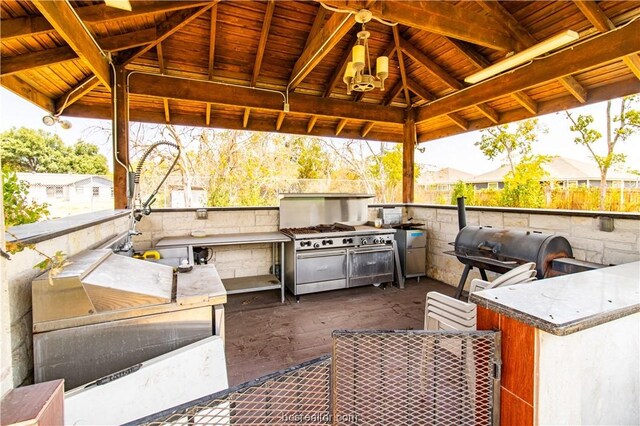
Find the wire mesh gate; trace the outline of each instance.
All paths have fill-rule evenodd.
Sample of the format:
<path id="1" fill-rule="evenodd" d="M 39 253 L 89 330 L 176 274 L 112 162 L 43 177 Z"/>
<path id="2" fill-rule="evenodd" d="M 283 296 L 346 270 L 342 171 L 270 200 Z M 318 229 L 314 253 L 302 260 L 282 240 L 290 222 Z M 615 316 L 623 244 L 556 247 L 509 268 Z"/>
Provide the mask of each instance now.
<path id="1" fill-rule="evenodd" d="M 499 423 L 500 332 L 487 331 L 462 332 L 406 331 L 334 331 L 333 336 L 333 356 L 320 358 L 298 366 L 154 415 L 141 421 L 149 425 L 416 425 L 487 425 Z"/>

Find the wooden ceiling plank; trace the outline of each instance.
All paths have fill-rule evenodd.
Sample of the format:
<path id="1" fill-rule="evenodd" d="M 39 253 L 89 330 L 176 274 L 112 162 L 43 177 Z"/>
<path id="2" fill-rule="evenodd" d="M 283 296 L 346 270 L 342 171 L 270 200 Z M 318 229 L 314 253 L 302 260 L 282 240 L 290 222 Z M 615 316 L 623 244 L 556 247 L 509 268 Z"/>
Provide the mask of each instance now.
<path id="1" fill-rule="evenodd" d="M 338 65 L 335 69 L 334 72 L 330 78 L 328 83 L 323 94 L 323 97 L 329 97 L 331 93 L 335 88 L 338 83 L 342 81 L 344 73 L 347 63 L 351 60 L 352 56 L 352 52 L 353 46 L 357 43 L 358 39 L 355 33 L 353 37 L 349 44 L 347 49 L 342 56 Z"/>
<path id="2" fill-rule="evenodd" d="M 499 122 L 499 114 L 497 111 L 486 104 L 482 103 L 483 104 L 478 104 L 474 106 L 486 117 L 494 124 L 498 124 Z"/>
<path id="3" fill-rule="evenodd" d="M 107 58 L 103 56 L 102 52 L 96 45 L 92 35 L 88 33 L 83 25 L 68 2 L 52 2 L 44 0 L 32 0 L 35 6 L 52 25 L 60 35 L 87 65 L 109 91 L 111 91 L 111 80 L 109 66 Z"/>
<path id="4" fill-rule="evenodd" d="M 96 87 L 100 85 L 100 82 L 95 75 L 90 75 L 74 87 L 68 91 L 62 96 L 56 100 L 56 114 L 62 114 L 66 108 L 82 98 L 85 95 L 91 91 Z"/>
<path id="5" fill-rule="evenodd" d="M 491 62 L 488 60 L 478 52 L 477 52 L 473 46 L 463 41 L 454 38 L 446 37 L 444 38 L 453 45 L 457 50 L 459 52 L 471 62 L 476 68 L 481 69 L 485 68 L 491 65 Z"/>
<path id="6" fill-rule="evenodd" d="M 252 108 L 260 110 L 282 111 L 283 100 L 280 94 L 249 88 L 233 87 L 223 84 L 206 81 L 186 80 L 168 76 L 137 74 L 133 74 L 129 79 L 131 93 L 155 97 L 188 100 L 204 103 L 208 102 L 217 104 Z M 316 96 L 293 93 L 289 95 L 290 109 L 292 113 L 315 115 L 330 117 L 393 123 L 402 123 L 403 113 L 402 109 L 327 98 L 321 98 Z"/>
<path id="7" fill-rule="evenodd" d="M 338 123 L 335 130 L 335 136 L 339 136 L 342 131 L 346 125 L 348 121 L 349 120 L 344 119 L 340 119 Z"/>
<path id="8" fill-rule="evenodd" d="M 513 40 L 510 36 L 495 19 L 448 2 L 426 1 L 377 1 L 368 8 L 375 16 L 390 21 L 429 32 L 459 39 L 472 43 L 498 50 L 510 51 L 514 49 Z M 362 6 L 362 2 L 345 2 L 341 0 L 322 0 L 325 4 L 345 10 L 358 11 Z"/>
<path id="9" fill-rule="evenodd" d="M 595 88 L 591 90 L 588 104 L 591 104 L 604 101 L 609 99 L 622 97 L 640 92 L 640 80 L 633 78 L 608 85 Z M 539 110 L 540 114 L 547 114 L 562 111 L 581 106 L 580 102 L 571 95 L 564 96 L 539 103 Z M 444 128 L 440 128 L 430 131 L 420 133 L 418 137 L 419 142 L 426 142 L 446 137 L 457 135 L 465 132 L 457 126 L 451 126 Z M 529 112 L 521 108 L 502 113 L 502 121 L 507 123 L 524 119 L 529 118 Z M 469 129 L 466 131 L 475 131 L 490 127 L 494 125 L 490 120 L 484 118 L 475 120 L 469 122 Z"/>
<path id="10" fill-rule="evenodd" d="M 15 56 L 2 58 L 2 66 L 0 70 L 2 75 L 9 75 L 40 67 L 50 66 L 72 60 L 79 59 L 76 53 L 70 46 L 64 46 Z M 155 40 L 156 31 L 154 27 L 150 29 L 141 30 L 114 36 L 105 37 L 97 40 L 102 49 L 108 51 L 116 51 L 141 46 L 150 43 Z"/>
<path id="11" fill-rule="evenodd" d="M 318 117 L 314 115 L 313 117 L 312 115 L 308 122 L 307 127 L 307 133 L 311 133 L 318 119 Z"/>
<path id="12" fill-rule="evenodd" d="M 282 111 L 280 111 L 277 118 L 276 123 L 276 129 L 278 132 L 281 128 L 286 114 Z"/>
<path id="13" fill-rule="evenodd" d="M 405 99 L 407 106 L 410 107 L 411 103 L 410 97 L 407 86 L 407 77 L 406 70 L 402 53 L 401 44 L 401 36 L 400 36 L 398 27 L 397 25 L 392 27 L 395 47 L 397 52 L 397 60 L 398 60 L 401 77 Z"/>
<path id="14" fill-rule="evenodd" d="M 130 63 L 175 33 L 180 30 L 193 21 L 219 2 L 219 0 L 210 3 L 194 11 L 190 9 L 186 10 L 182 10 L 175 12 L 166 20 L 156 26 L 157 36 L 155 42 L 149 44 L 123 54 L 117 58 L 119 65 L 124 66 Z"/>
<path id="15" fill-rule="evenodd" d="M 537 102 L 528 95 L 521 91 L 519 91 L 512 94 L 511 95 L 517 102 L 533 115 L 537 115 L 538 107 Z"/>
<path id="16" fill-rule="evenodd" d="M 373 128 L 375 124 L 374 122 L 368 122 L 364 124 L 361 130 L 361 136 L 364 138 L 368 137 L 367 136 Z"/>
<path id="17" fill-rule="evenodd" d="M 633 21 L 625 26 L 574 46 L 570 49 L 558 52 L 552 56 L 534 61 L 528 65 L 515 70 L 507 74 L 497 76 L 490 80 L 479 83 L 462 91 L 450 95 L 445 98 L 437 100 L 424 107 L 420 108 L 418 115 L 420 122 L 433 117 L 441 115 L 504 96 L 550 81 L 575 73 L 617 60 L 640 51 L 640 21 Z"/>
<path id="18" fill-rule="evenodd" d="M 100 23 L 118 19 L 127 19 L 145 16 L 163 12 L 168 12 L 196 7 L 208 3 L 208 1 L 163 1 L 159 2 L 142 3 L 133 2 L 133 6 L 132 11 L 124 11 L 101 4 L 81 7 L 75 9 L 80 19 L 89 24 Z M 39 35 L 49 33 L 55 31 L 54 27 L 42 16 L 34 16 L 2 20 L 2 24 L 0 27 L 0 37 L 4 42 L 15 38 Z"/>
<path id="19" fill-rule="evenodd" d="M 211 7 L 210 25 L 209 40 L 209 46 L 208 69 L 208 76 L 209 80 L 213 80 L 213 74 L 215 62 L 216 33 L 217 27 L 217 3 Z"/>
<path id="20" fill-rule="evenodd" d="M 289 89 L 294 90 L 315 67 L 351 29 L 355 23 L 354 18 L 348 14 L 334 13 L 322 28 L 322 29 L 313 39 L 303 51 L 293 68 L 289 81 Z"/>
<path id="21" fill-rule="evenodd" d="M 0 84 L 17 95 L 53 114 L 55 110 L 55 101 L 39 91 L 35 88 L 18 77 L 13 75 L 0 77 Z"/>
<path id="22" fill-rule="evenodd" d="M 400 42 L 399 44 L 402 51 L 423 67 L 436 78 L 451 88 L 457 90 L 463 89 L 464 85 L 453 77 L 441 67 L 429 58 L 422 52 L 412 44 L 400 36 Z"/>
<path id="23" fill-rule="evenodd" d="M 615 29 L 615 25 L 600 8 L 596 2 L 594 1 L 574 0 L 574 3 L 583 14 L 599 32 L 606 32 Z M 623 58 L 624 62 L 631 71 L 640 79 L 640 59 L 638 55 L 630 55 Z"/>
<path id="24" fill-rule="evenodd" d="M 263 20 L 263 23 L 257 51 L 253 69 L 252 77 L 250 86 L 255 87 L 260 71 L 270 28 L 273 14 L 275 7 L 275 0 L 268 0 L 267 6 Z"/>
<path id="25" fill-rule="evenodd" d="M 245 108 L 243 116 L 243 128 L 246 128 L 248 124 L 250 116 L 250 113 L 251 109 L 249 108 Z"/>

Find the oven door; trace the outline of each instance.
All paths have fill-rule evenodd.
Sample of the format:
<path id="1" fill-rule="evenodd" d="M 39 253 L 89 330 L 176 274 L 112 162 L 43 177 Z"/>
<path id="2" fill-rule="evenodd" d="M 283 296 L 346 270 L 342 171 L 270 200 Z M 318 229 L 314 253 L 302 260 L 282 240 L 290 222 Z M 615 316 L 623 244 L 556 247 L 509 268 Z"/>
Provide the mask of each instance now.
<path id="1" fill-rule="evenodd" d="M 353 287 L 374 284 L 379 284 L 393 281 L 394 263 L 394 257 L 393 246 L 389 245 L 371 247 L 350 249 L 349 252 L 349 287 Z"/>
<path id="2" fill-rule="evenodd" d="M 296 294 L 301 294 L 342 288 L 346 288 L 347 266 L 347 250 L 316 250 L 296 254 Z"/>

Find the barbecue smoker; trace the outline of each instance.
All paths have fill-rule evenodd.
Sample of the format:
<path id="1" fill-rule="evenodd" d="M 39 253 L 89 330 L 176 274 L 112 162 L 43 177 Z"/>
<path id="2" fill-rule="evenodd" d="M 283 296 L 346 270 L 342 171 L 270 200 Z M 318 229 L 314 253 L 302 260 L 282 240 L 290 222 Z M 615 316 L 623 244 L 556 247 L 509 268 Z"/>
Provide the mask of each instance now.
<path id="1" fill-rule="evenodd" d="M 444 253 L 456 256 L 465 266 L 456 293 L 456 298 L 460 297 L 470 270 L 474 267 L 478 268 L 483 279 L 487 279 L 485 271 L 504 273 L 522 264 L 529 262 L 535 262 L 537 272 L 536 277 L 540 279 L 563 274 L 553 268 L 555 261 L 570 260 L 573 256 L 572 248 L 567 239 L 561 236 L 533 231 L 511 230 L 493 228 L 489 226 L 466 226 L 466 218 L 463 199 L 458 198 L 459 225 L 460 230 L 454 243 L 454 250 Z"/>
<path id="2" fill-rule="evenodd" d="M 286 285 L 299 302 L 300 295 L 324 291 L 392 282 L 394 270 L 394 230 L 378 228 L 367 225 L 369 195 L 349 194 L 285 194 L 280 201 L 280 231 L 291 237 L 293 242 L 285 243 L 285 263 Z"/>

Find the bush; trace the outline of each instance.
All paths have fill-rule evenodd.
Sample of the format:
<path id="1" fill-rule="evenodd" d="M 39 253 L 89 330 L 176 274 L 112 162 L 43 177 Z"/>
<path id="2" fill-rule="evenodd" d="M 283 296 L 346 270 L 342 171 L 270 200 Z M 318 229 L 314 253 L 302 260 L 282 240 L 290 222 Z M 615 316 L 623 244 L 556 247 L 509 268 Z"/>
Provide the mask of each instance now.
<path id="1" fill-rule="evenodd" d="M 7 168 L 3 168 L 2 173 L 3 195 L 4 217 L 5 227 L 8 227 L 36 222 L 49 214 L 46 203 L 40 204 L 33 201 L 27 202 L 28 188 L 28 183 L 18 180 L 16 173 L 8 170 Z"/>
<path id="2" fill-rule="evenodd" d="M 452 206 L 457 204 L 457 198 L 461 197 L 465 197 L 465 205 L 471 205 L 469 206 L 477 205 L 476 203 L 475 190 L 472 184 L 465 184 L 461 179 L 454 185 L 452 192 L 451 201 Z"/>

